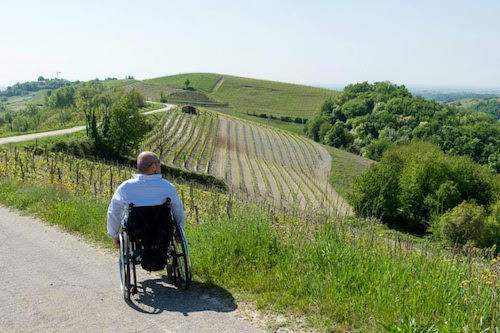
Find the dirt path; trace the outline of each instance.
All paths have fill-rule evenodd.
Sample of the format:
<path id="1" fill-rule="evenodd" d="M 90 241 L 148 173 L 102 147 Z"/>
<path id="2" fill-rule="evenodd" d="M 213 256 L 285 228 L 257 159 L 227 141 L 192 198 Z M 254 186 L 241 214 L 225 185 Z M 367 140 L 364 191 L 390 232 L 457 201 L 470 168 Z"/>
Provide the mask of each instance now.
<path id="1" fill-rule="evenodd" d="M 0 277 L 3 295 L 0 305 L 0 331 L 7 332 L 264 332 L 252 324 L 238 317 L 238 311 L 228 292 L 221 289 L 227 296 L 223 298 L 209 297 L 204 286 L 196 285 L 188 291 L 181 291 L 165 283 L 160 276 L 139 270 L 139 294 L 129 307 L 120 294 L 116 256 L 98 249 L 54 227 L 48 226 L 33 218 L 21 216 L 0 206 Z"/>
<path id="2" fill-rule="evenodd" d="M 224 76 L 221 76 L 214 86 L 212 90 L 212 93 L 217 91 L 222 85 L 224 82 Z"/>

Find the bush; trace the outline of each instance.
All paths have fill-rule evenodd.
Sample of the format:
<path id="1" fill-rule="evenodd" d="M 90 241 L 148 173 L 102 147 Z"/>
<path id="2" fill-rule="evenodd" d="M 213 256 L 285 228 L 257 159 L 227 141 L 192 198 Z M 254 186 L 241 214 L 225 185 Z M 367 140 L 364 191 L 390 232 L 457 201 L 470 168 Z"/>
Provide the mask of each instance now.
<path id="1" fill-rule="evenodd" d="M 453 244 L 455 243 L 464 245 L 468 243 L 477 246 L 488 246 L 490 241 L 486 224 L 486 213 L 483 207 L 473 202 L 468 202 L 464 201 L 449 212 L 442 215 L 440 219 L 440 226 L 441 234 L 449 243 Z"/>
<path id="2" fill-rule="evenodd" d="M 68 141 L 59 141 L 53 144 L 49 149 L 54 152 L 62 152 L 73 155 L 79 157 L 88 157 L 96 154 L 96 149 L 94 144 L 94 140 L 86 138 L 79 139 L 75 139 Z"/>
<path id="3" fill-rule="evenodd" d="M 449 156 L 440 151 L 438 147 L 429 143 L 419 142 L 414 142 L 408 145 L 391 148 L 384 153 L 380 163 L 374 165 L 362 176 L 355 183 L 350 200 L 356 213 L 362 216 L 374 216 L 381 218 L 383 222 L 391 226 L 419 232 L 425 232 L 433 217 L 442 215 L 464 201 L 474 201 L 477 205 L 487 207 L 497 200 L 500 192 L 500 177 L 487 167 L 476 164 L 468 157 Z"/>

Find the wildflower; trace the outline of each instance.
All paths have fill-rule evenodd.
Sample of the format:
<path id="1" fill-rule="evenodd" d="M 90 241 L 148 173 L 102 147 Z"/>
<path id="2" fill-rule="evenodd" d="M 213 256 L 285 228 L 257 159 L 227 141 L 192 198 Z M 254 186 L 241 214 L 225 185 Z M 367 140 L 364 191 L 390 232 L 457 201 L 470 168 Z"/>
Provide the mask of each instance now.
<path id="1" fill-rule="evenodd" d="M 384 235 L 382 233 L 378 233 L 378 236 L 381 237 Z"/>
<path id="2" fill-rule="evenodd" d="M 469 280 L 465 280 L 460 283 L 464 286 L 466 286 L 471 282 Z"/>
<path id="3" fill-rule="evenodd" d="M 497 259 L 498 258 L 492 258 L 491 261 L 492 263 L 496 263 Z"/>
<path id="4" fill-rule="evenodd" d="M 486 282 L 487 285 L 492 285 L 492 281 L 489 280 L 487 281 Z"/>

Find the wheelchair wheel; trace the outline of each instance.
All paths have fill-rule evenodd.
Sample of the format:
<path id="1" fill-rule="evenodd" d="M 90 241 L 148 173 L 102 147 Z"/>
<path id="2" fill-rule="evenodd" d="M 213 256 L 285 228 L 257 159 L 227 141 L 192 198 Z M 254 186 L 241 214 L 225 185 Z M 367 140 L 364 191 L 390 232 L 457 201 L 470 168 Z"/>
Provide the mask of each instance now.
<path id="1" fill-rule="evenodd" d="M 173 265 L 173 272 L 175 284 L 179 287 L 183 289 L 188 289 L 189 285 L 191 281 L 191 265 L 189 255 L 189 251 L 186 239 L 183 230 L 176 225 L 174 230 L 173 245 L 174 250 Z M 177 244 L 176 238 L 180 238 L 181 242 Z"/>
<path id="2" fill-rule="evenodd" d="M 119 270 L 120 276 L 120 286 L 123 296 L 126 301 L 130 301 L 130 265 L 129 246 L 129 242 L 127 232 L 123 232 L 119 234 L 120 246 Z"/>

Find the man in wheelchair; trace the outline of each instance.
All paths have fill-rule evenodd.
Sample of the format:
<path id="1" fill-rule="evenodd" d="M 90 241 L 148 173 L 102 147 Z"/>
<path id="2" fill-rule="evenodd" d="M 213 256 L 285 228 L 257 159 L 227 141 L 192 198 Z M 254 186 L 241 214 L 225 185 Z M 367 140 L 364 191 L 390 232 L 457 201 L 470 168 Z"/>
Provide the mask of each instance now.
<path id="1" fill-rule="evenodd" d="M 125 298 L 130 300 L 130 293 L 137 293 L 136 272 L 135 265 L 140 263 L 144 270 L 153 271 L 163 270 L 166 266 L 170 277 L 174 277 L 176 284 L 187 288 L 190 276 L 189 252 L 184 232 L 184 210 L 175 187 L 161 176 L 161 163 L 156 154 L 149 152 L 142 152 L 137 159 L 137 167 L 138 173 L 128 180 L 119 185 L 111 200 L 108 210 L 107 221 L 107 234 L 113 241 L 115 247 L 120 249 L 120 258 L 119 263 L 121 287 Z M 130 271 L 131 267 L 133 271 L 134 285 L 130 284 Z"/>

